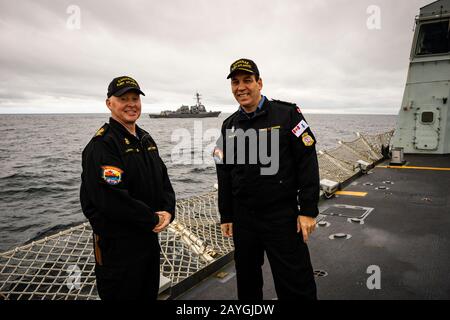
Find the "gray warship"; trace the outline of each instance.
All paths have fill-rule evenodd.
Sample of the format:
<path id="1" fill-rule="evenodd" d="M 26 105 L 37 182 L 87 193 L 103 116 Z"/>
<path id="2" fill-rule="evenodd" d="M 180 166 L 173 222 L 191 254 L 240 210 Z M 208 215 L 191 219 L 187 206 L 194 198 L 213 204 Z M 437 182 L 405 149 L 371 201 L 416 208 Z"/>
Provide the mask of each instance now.
<path id="1" fill-rule="evenodd" d="M 318 299 L 450 299 L 450 279 L 447 274 L 450 263 L 450 140 L 450 49 L 449 45 L 450 15 L 450 0 L 439 0 L 421 8 L 417 18 L 405 89 L 395 131 L 374 135 L 358 135 L 354 141 L 340 143 L 337 148 L 318 152 L 321 182 L 321 200 L 319 204 L 318 228 L 311 236 L 309 245 L 318 291 Z M 217 191 L 212 192 L 177 201 L 177 217 L 160 236 L 161 248 L 161 282 L 159 299 L 198 300 L 231 300 L 237 298 L 232 239 L 222 237 L 217 209 Z M 89 222 L 79 225 L 0 254 L 0 299 L 15 300 L 97 300 L 91 228 Z M 277 299 L 267 260 L 263 266 L 265 282 L 264 299 Z"/>
<path id="2" fill-rule="evenodd" d="M 166 110 L 161 112 L 160 114 L 149 114 L 149 118 L 201 118 L 214 117 L 218 117 L 221 112 L 219 111 L 206 111 L 205 106 L 200 102 L 201 95 L 197 92 L 195 96 L 197 101 L 196 105 L 190 107 L 186 105 L 183 105 L 175 111 Z"/>

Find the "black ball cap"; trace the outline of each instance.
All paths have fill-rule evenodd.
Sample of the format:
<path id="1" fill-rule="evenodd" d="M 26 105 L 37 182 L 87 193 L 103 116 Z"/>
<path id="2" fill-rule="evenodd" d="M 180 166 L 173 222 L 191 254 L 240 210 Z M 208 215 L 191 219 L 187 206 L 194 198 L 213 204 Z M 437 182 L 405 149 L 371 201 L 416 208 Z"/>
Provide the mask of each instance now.
<path id="1" fill-rule="evenodd" d="M 243 71 L 249 73 L 254 74 L 259 77 L 259 71 L 257 66 L 252 60 L 243 58 L 237 60 L 231 64 L 230 68 L 230 72 L 228 76 L 227 75 L 227 79 L 231 78 L 235 73 L 239 71 Z"/>
<path id="2" fill-rule="evenodd" d="M 114 95 L 114 96 L 118 97 L 124 94 L 129 91 L 133 90 L 145 96 L 145 95 L 141 90 L 137 82 L 137 81 L 130 77 L 126 76 L 122 76 L 120 77 L 114 78 L 111 82 L 108 87 L 107 97 L 109 98 Z"/>

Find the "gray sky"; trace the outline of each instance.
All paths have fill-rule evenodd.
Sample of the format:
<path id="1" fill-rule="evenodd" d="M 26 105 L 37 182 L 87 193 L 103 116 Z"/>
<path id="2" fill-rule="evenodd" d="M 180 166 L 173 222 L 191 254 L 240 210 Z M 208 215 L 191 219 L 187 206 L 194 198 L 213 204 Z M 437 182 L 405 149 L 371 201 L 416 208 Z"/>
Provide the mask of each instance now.
<path id="1" fill-rule="evenodd" d="M 115 76 L 130 75 L 137 80 L 146 94 L 143 98 L 143 112 L 156 112 L 194 103 L 194 92 L 199 91 L 208 110 L 234 111 L 237 107 L 226 78 L 231 62 L 242 57 L 251 58 L 258 64 L 264 84 L 263 93 L 269 97 L 294 102 L 300 105 L 305 113 L 375 113 L 396 114 L 400 108 L 409 60 L 415 14 L 432 0 L 258 0 L 186 0 L 108 1 L 22 0 L 14 1 L 0 0 L 0 113 L 26 113 L 107 112 L 105 102 L 107 85 Z M 77 5 L 81 14 L 69 10 L 71 5 Z M 379 17 L 370 5 L 379 8 Z M 379 25 L 380 29 L 368 28 L 368 21 L 371 27 Z"/>

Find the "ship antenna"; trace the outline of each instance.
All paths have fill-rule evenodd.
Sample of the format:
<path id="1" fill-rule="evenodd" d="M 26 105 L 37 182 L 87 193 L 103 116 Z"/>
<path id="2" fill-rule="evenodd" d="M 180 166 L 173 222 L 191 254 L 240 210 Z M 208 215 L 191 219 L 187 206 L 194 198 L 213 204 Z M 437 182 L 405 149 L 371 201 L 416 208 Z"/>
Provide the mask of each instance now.
<path id="1" fill-rule="evenodd" d="M 197 106 L 200 106 L 201 104 L 200 99 L 201 95 L 197 92 L 196 91 Z"/>

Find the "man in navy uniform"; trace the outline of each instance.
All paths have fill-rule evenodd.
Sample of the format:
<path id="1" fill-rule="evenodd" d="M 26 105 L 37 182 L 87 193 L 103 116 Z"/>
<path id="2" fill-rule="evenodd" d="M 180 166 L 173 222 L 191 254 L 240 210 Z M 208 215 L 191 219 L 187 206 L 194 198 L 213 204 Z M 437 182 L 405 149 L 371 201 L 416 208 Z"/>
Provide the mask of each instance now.
<path id="1" fill-rule="evenodd" d="M 158 233 L 165 229 L 174 218 L 175 210 L 175 195 L 168 176 L 166 167 L 159 155 L 158 148 L 155 142 L 147 132 L 135 124 L 141 113 L 141 105 L 140 94 L 144 95 L 136 81 L 127 75 L 112 80 L 108 88 L 106 103 L 111 112 L 109 122 L 101 127 L 85 148 L 82 155 L 82 168 L 80 198 L 83 212 L 88 219 L 93 229 L 96 266 L 97 291 L 102 300 L 156 300 L 158 294 L 160 278 L 160 248 L 158 240 Z"/>
<path id="2" fill-rule="evenodd" d="M 250 59 L 239 59 L 232 64 L 227 78 L 231 79 L 231 90 L 239 105 L 239 109 L 223 122 L 219 143 L 214 151 L 219 185 L 219 209 L 221 220 L 221 228 L 225 237 L 233 237 L 235 249 L 234 253 L 237 278 L 238 298 L 242 300 L 263 299 L 263 285 L 262 266 L 264 262 L 264 252 L 266 252 L 271 267 L 277 295 L 280 300 L 307 299 L 316 299 L 316 287 L 309 253 L 306 243 L 316 224 L 315 218 L 318 214 L 319 186 L 319 174 L 317 157 L 315 148 L 316 140 L 300 110 L 295 104 L 275 100 L 271 101 L 261 94 L 263 84 L 256 64 Z M 246 139 L 240 140 L 243 145 L 239 146 L 239 135 L 251 137 L 252 133 L 256 137 L 258 149 L 272 150 L 273 144 L 278 145 L 278 149 L 270 155 L 273 163 L 278 163 L 277 171 L 265 175 L 262 170 L 268 166 L 260 158 L 255 162 L 251 162 L 251 153 L 256 151 Z M 262 134 L 272 134 L 269 138 L 263 139 Z M 244 149 L 244 155 L 238 153 Z"/>

